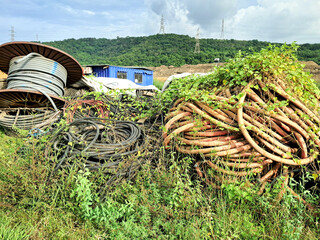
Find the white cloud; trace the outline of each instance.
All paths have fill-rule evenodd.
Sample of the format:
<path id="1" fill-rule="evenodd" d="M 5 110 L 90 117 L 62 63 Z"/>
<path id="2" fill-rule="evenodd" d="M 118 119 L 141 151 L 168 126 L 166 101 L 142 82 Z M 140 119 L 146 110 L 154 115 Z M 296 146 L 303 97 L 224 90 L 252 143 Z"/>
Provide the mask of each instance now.
<path id="1" fill-rule="evenodd" d="M 88 10 L 82 10 L 84 14 L 93 15 L 95 15 L 95 12 Z"/>
<path id="2" fill-rule="evenodd" d="M 27 5 L 21 0 L 10 1 L 6 0 L 1 8 L 7 9 L 0 14 L 0 31 L 7 34 L 0 35 L 0 44 L 10 39 L 9 31 L 11 26 L 15 27 L 17 40 L 33 40 L 37 33 L 41 41 L 58 40 L 69 38 L 94 37 L 103 37 L 112 38 L 116 37 L 152 35 L 159 32 L 161 15 L 165 18 L 165 32 L 195 36 L 199 26 L 201 38 L 219 38 L 221 31 L 221 22 L 224 18 L 224 36 L 228 39 L 243 39 L 248 40 L 255 39 L 276 42 L 289 42 L 296 41 L 300 43 L 309 42 L 319 42 L 320 36 L 319 26 L 320 22 L 320 0 L 314 0 L 143 0 L 108 0 L 94 0 L 90 2 L 83 0 L 58 0 L 54 1 L 44 0 L 27 0 Z M 42 40 L 41 36 L 48 36 Z"/>
<path id="3" fill-rule="evenodd" d="M 319 41 L 320 33 L 318 29 L 320 19 L 319 15 L 320 7 L 320 2 L 316 0 L 259 0 L 257 5 L 241 9 L 232 17 L 228 19 L 226 26 L 230 38 L 241 39 L 254 39 L 278 42 L 288 42 L 297 41 L 301 43 L 304 42 L 315 42 Z"/>

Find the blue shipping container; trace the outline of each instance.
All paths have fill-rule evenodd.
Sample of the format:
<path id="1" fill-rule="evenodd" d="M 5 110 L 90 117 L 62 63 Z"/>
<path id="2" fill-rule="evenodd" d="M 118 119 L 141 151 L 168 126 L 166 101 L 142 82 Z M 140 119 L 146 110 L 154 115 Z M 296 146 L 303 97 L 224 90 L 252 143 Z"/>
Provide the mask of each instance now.
<path id="1" fill-rule="evenodd" d="M 106 77 L 117 78 L 126 79 L 130 80 L 139 85 L 144 86 L 153 85 L 153 71 L 149 69 L 145 68 L 133 67 L 124 67 L 108 65 L 92 65 L 90 66 L 86 66 L 92 68 L 92 72 L 94 76 L 99 77 Z"/>

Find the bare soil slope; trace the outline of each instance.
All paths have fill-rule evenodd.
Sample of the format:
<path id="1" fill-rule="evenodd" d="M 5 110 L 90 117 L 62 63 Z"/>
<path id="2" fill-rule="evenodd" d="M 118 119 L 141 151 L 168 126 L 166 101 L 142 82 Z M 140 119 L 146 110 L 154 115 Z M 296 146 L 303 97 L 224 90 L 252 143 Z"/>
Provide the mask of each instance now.
<path id="1" fill-rule="evenodd" d="M 163 65 L 159 67 L 147 67 L 150 69 L 154 71 L 154 78 L 160 81 L 165 81 L 168 77 L 172 75 L 186 72 L 195 73 L 206 73 L 212 71 L 215 66 L 220 66 L 224 64 L 222 63 L 213 63 L 209 64 L 187 65 L 180 66 L 182 67 L 166 66 Z M 306 62 L 301 62 L 306 65 L 305 66 L 305 70 L 311 73 L 312 74 L 314 79 L 318 82 L 320 82 L 320 66 L 316 63 L 312 61 L 308 61 Z"/>

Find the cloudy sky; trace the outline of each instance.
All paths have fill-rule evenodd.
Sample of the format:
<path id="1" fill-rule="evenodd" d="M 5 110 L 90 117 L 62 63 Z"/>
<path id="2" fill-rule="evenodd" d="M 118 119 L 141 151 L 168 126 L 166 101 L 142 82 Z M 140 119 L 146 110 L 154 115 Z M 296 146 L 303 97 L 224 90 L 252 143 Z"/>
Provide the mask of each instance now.
<path id="1" fill-rule="evenodd" d="M 89 37 L 113 39 L 117 37 L 154 35 L 160 32 L 161 15 L 164 19 L 165 33 L 185 34 L 195 38 L 198 27 L 200 31 L 200 38 L 209 38 L 220 39 L 222 30 L 222 19 L 224 19 L 224 39 L 250 40 L 255 39 L 263 41 L 277 42 L 320 43 L 320 0 L 90 0 L 0 0 L 0 44 L 10 41 L 12 37 L 12 27 L 14 31 L 14 41 L 48 41 L 61 40 L 69 38 L 80 38 Z"/>

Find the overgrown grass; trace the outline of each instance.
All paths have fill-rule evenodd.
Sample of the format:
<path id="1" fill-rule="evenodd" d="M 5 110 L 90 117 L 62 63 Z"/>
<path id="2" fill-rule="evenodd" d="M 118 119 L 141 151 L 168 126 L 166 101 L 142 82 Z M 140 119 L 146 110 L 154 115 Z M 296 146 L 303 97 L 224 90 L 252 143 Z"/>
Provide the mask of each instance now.
<path id="1" fill-rule="evenodd" d="M 162 90 L 162 88 L 164 84 L 164 82 L 162 81 L 160 81 L 156 79 L 153 80 L 153 85 L 155 86 L 160 90 Z"/>
<path id="2" fill-rule="evenodd" d="M 320 81 L 315 81 L 316 86 L 320 89 Z"/>
<path id="3" fill-rule="evenodd" d="M 320 234 L 318 219 L 307 210 L 304 205 L 287 193 L 282 202 L 276 201 L 282 179 L 271 191 L 270 186 L 264 195 L 258 197 L 256 189 L 246 187 L 246 183 L 238 181 L 224 186 L 219 190 L 214 189 L 198 180 L 193 170 L 193 158 L 181 156 L 173 152 L 160 151 L 157 164 L 145 163 L 133 182 L 124 181 L 116 186 L 105 189 L 98 196 L 97 191 L 100 186 L 97 182 L 104 177 L 97 173 L 77 169 L 59 171 L 50 181 L 46 181 L 52 170 L 52 163 L 44 156 L 44 149 L 48 147 L 46 141 L 27 140 L 7 136 L 0 132 L 0 236 L 4 239 L 319 239 Z M 300 193 L 310 202 L 318 203 L 316 195 Z"/>

